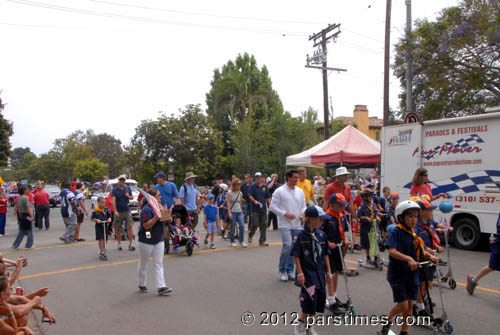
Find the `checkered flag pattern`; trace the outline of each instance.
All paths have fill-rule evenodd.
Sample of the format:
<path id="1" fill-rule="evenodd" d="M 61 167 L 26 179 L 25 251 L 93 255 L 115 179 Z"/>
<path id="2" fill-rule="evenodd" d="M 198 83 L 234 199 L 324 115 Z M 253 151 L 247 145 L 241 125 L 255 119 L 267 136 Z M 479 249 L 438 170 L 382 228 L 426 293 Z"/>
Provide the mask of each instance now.
<path id="1" fill-rule="evenodd" d="M 438 181 L 431 181 L 432 189 L 433 194 L 445 193 L 452 197 L 463 194 L 472 193 L 482 191 L 500 191 L 500 170 L 485 170 L 483 171 L 476 171 L 458 175 L 451 178 Z M 411 188 L 411 183 L 405 185 L 405 188 Z"/>
<path id="2" fill-rule="evenodd" d="M 485 143 L 485 142 L 479 135 L 475 134 L 472 134 L 468 137 L 457 140 L 457 143 L 453 146 L 456 147 L 460 147 L 465 148 L 469 146 L 481 143 Z"/>

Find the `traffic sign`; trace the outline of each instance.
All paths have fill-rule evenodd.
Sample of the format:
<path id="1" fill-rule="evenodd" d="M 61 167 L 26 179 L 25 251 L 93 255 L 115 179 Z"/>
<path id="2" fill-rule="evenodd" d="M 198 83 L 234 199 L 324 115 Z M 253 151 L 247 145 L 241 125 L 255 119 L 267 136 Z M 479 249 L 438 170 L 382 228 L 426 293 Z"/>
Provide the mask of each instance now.
<path id="1" fill-rule="evenodd" d="M 420 117 L 417 113 L 411 112 L 409 113 L 407 113 L 404 117 L 404 122 L 405 124 L 420 123 Z"/>

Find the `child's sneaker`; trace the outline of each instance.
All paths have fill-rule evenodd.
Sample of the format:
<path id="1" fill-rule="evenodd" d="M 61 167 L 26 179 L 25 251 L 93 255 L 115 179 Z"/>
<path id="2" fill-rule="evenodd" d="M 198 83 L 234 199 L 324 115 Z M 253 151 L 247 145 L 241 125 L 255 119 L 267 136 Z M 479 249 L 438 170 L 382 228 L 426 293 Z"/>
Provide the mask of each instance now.
<path id="1" fill-rule="evenodd" d="M 231 247 L 237 247 L 237 243 L 236 242 L 232 242 L 234 243 L 231 243 Z"/>
<path id="2" fill-rule="evenodd" d="M 366 259 L 366 264 L 372 264 L 372 261 L 370 256 L 367 256 Z"/>
<path id="3" fill-rule="evenodd" d="M 476 285 L 477 287 L 477 282 L 474 281 L 471 275 L 467 275 L 467 283 L 466 288 L 467 292 L 471 295 L 473 295 Z"/>
<path id="4" fill-rule="evenodd" d="M 204 247 L 208 247 L 208 241 L 206 238 L 204 241 Z"/>
<path id="5" fill-rule="evenodd" d="M 119 251 L 123 250 L 121 243 L 119 243 L 117 248 L 119 249 L 117 250 L 121 250 Z"/>
<path id="6" fill-rule="evenodd" d="M 299 321 L 297 325 L 295 327 L 294 331 L 294 335 L 307 335 L 308 332 L 307 329 L 305 322 L 301 321 Z"/>
<path id="7" fill-rule="evenodd" d="M 104 251 L 105 250 L 101 250 L 99 253 L 99 256 L 100 260 L 105 261 L 107 260 L 107 257 Z"/>
<path id="8" fill-rule="evenodd" d="M 213 243 L 210 245 L 210 249 L 215 249 L 215 245 Z"/>
<path id="9" fill-rule="evenodd" d="M 146 286 L 139 286 L 139 292 L 142 293 L 147 293 L 148 291 L 148 290 Z"/>
<path id="10" fill-rule="evenodd" d="M 307 327 L 307 334 L 310 335 L 319 335 L 316 331 L 314 327 L 311 325 Z"/>
<path id="11" fill-rule="evenodd" d="M 388 323 L 388 324 L 382 327 L 381 331 L 378 332 L 378 335 L 388 335 L 391 327 L 392 325 L 392 323 Z"/>
<path id="12" fill-rule="evenodd" d="M 163 288 L 158 289 L 158 295 L 163 296 L 165 296 L 172 292 L 172 289 L 167 287 L 163 287 Z"/>
<path id="13" fill-rule="evenodd" d="M 245 248 L 249 247 L 248 246 L 247 243 L 243 242 L 244 243 L 240 243 L 240 247 L 241 246 Z"/>

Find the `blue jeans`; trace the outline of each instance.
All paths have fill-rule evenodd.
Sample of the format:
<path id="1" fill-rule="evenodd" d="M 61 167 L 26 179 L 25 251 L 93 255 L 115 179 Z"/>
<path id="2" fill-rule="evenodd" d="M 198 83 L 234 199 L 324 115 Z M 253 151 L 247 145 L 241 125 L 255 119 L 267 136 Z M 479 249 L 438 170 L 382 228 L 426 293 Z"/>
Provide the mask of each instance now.
<path id="1" fill-rule="evenodd" d="M 31 248 L 33 245 L 33 223 L 32 226 L 30 230 L 28 231 L 24 231 L 20 229 L 20 225 L 19 227 L 19 231 L 17 236 L 12 246 L 17 249 L 23 240 L 25 235 L 27 235 L 27 241 L 25 247 L 27 248 Z"/>
<path id="2" fill-rule="evenodd" d="M 279 273 L 294 273 L 294 260 L 292 256 L 290 256 L 292 245 L 294 239 L 298 234 L 300 230 L 298 229 L 279 228 L 281 234 L 282 242 L 282 246 L 279 264 Z"/>
<path id="3" fill-rule="evenodd" d="M 232 212 L 232 217 L 230 233 L 230 239 L 231 243 L 235 243 L 235 233 L 236 223 L 240 224 L 239 225 L 239 232 L 238 236 L 240 244 L 243 243 L 244 237 L 244 227 L 245 229 L 244 222 L 243 213 L 241 212 Z"/>
<path id="4" fill-rule="evenodd" d="M 4 213 L 0 214 L 0 235 L 5 235 L 6 216 L 6 214 L 2 214 Z"/>

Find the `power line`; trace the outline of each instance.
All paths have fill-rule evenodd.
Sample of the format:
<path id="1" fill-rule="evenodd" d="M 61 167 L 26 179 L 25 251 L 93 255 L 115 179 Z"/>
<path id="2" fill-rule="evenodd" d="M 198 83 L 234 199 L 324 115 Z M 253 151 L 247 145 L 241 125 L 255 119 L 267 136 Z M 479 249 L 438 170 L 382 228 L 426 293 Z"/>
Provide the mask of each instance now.
<path id="1" fill-rule="evenodd" d="M 246 27 L 242 27 L 218 25 L 214 25 L 193 23 L 172 20 L 156 19 L 148 17 L 125 15 L 107 12 L 103 12 L 70 7 L 55 5 L 41 2 L 25 0 L 6 0 L 6 1 L 19 4 L 24 5 L 60 11 L 92 16 L 128 20 L 136 22 L 151 23 L 173 25 L 215 29 L 226 30 L 230 30 L 269 34 L 278 34 L 285 36 L 304 37 L 308 35 L 307 33 L 294 31 L 281 31 L 269 29 L 257 29 Z"/>
<path id="2" fill-rule="evenodd" d="M 303 21 L 285 20 L 269 19 L 265 18 L 251 17 L 238 16 L 217 14 L 196 12 L 177 10 L 158 7 L 153 7 L 134 4 L 127 4 L 113 1 L 99 0 L 87 0 L 87 1 L 122 7 L 134 8 L 146 10 L 155 11 L 167 12 L 179 14 L 199 16 L 203 16 L 220 18 L 231 19 L 236 19 L 253 21 L 266 22 L 279 23 L 300 24 L 311 25 L 324 24 L 324 22 Z"/>

